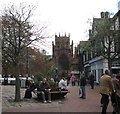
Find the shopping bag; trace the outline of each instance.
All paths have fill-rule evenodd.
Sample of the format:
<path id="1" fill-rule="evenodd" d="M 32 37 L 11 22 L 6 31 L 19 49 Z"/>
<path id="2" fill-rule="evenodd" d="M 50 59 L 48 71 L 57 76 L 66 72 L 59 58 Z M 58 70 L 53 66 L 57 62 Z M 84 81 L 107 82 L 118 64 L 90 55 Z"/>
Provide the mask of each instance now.
<path id="1" fill-rule="evenodd" d="M 81 89 L 79 87 L 79 96 L 81 93 Z"/>

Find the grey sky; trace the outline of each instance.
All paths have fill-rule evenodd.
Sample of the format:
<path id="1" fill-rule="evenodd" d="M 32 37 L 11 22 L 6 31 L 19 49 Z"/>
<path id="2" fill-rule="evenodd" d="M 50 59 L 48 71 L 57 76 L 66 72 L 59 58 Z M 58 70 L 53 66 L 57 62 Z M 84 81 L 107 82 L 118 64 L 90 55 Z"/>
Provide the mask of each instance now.
<path id="1" fill-rule="evenodd" d="M 70 37 L 72 41 L 73 39 L 75 44 L 79 43 L 79 41 L 88 39 L 88 31 L 90 27 L 89 25 L 88 19 L 92 20 L 94 16 L 95 17 L 100 17 L 100 12 L 103 11 L 107 11 L 116 13 L 117 11 L 117 2 L 120 0 L 0 0 L 2 6 L 4 6 L 11 2 L 12 3 L 19 4 L 19 2 L 25 2 L 31 4 L 38 6 L 37 7 L 35 15 L 36 20 L 40 20 L 39 19 L 48 25 L 48 31 L 49 35 L 53 37 L 52 41 L 54 38 L 55 33 L 59 35 L 59 31 L 62 34 L 69 34 L 70 32 Z M 52 50 L 52 46 L 47 46 L 46 48 L 51 55 Z M 51 40 L 49 44 L 51 45 Z"/>

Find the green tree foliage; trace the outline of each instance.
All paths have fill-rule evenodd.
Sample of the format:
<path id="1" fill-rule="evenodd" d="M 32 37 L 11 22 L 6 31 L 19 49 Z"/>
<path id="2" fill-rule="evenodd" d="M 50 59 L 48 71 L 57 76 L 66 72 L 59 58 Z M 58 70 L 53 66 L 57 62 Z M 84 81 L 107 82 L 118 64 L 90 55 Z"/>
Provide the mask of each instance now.
<path id="1" fill-rule="evenodd" d="M 34 81 L 37 82 L 42 81 L 42 80 L 44 77 L 45 79 L 44 74 L 40 73 L 36 73 L 34 76 Z"/>
<path id="2" fill-rule="evenodd" d="M 96 55 L 97 56 L 104 56 L 102 57 L 108 60 L 108 67 L 111 71 L 111 66 L 112 62 L 120 53 L 120 51 L 118 51 L 119 47 L 120 37 L 120 35 L 117 29 L 116 31 L 114 28 L 114 22 L 111 18 L 107 18 L 102 21 L 96 24 L 96 26 L 94 26 L 94 32 L 91 37 L 90 42 L 91 40 L 91 49 Z"/>

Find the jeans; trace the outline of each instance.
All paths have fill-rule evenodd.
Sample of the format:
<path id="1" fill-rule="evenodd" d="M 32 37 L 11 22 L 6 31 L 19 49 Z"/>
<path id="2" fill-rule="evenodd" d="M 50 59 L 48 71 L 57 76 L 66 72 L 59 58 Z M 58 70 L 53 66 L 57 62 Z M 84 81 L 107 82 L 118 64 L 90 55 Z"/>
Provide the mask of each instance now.
<path id="1" fill-rule="evenodd" d="M 82 97 L 86 98 L 86 90 L 85 86 L 80 86 L 82 94 Z"/>

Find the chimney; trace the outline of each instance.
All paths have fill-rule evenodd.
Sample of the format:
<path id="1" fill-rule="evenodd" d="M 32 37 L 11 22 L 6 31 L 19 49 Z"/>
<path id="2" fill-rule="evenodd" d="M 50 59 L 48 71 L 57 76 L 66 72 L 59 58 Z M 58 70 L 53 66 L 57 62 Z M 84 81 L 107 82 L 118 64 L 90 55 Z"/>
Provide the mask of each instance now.
<path id="1" fill-rule="evenodd" d="M 109 12 L 105 12 L 105 18 L 109 18 Z"/>
<path id="2" fill-rule="evenodd" d="M 89 30 L 89 36 L 91 36 L 92 32 L 92 30 Z"/>

